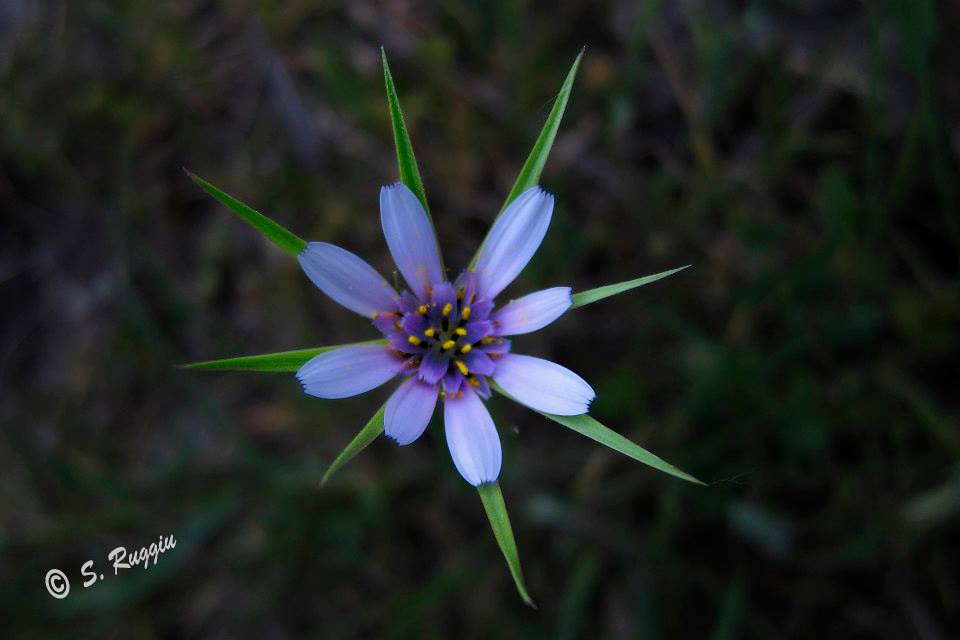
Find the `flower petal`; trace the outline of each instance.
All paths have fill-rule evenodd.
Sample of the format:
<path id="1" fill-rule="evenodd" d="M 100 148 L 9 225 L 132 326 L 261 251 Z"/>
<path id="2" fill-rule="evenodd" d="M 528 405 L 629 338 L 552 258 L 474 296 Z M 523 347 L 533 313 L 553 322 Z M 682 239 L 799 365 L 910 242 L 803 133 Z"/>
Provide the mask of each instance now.
<path id="1" fill-rule="evenodd" d="M 445 431 L 448 447 L 457 470 L 471 484 L 475 486 L 496 480 L 499 475 L 502 459 L 502 453 L 498 433 L 491 417 L 484 404 L 469 386 L 463 386 L 463 396 L 456 398 L 447 397 L 444 402 L 444 413 Z"/>
<path id="2" fill-rule="evenodd" d="M 441 380 L 447 372 L 449 365 L 449 358 L 440 356 L 436 349 L 429 349 L 423 356 L 419 368 L 419 376 L 422 381 L 431 385 L 435 384 Z"/>
<path id="3" fill-rule="evenodd" d="M 493 380 L 517 401 L 535 410 L 558 415 L 577 415 L 586 413 L 596 394 L 588 383 L 575 373 L 556 363 L 535 357 L 515 354 L 507 354 L 497 360 Z"/>
<path id="4" fill-rule="evenodd" d="M 537 187 L 532 187 L 519 195 L 496 220 L 483 243 L 475 267 L 478 280 L 479 296 L 492 299 L 517 277 L 537 250 L 548 228 L 552 214 L 554 202 L 554 197 Z"/>
<path id="5" fill-rule="evenodd" d="M 444 280 L 438 246 L 432 224 L 421 203 L 409 188 L 401 183 L 381 187 L 380 198 L 381 222 L 386 241 L 396 264 L 411 289 L 418 298 L 425 299 L 429 287 Z"/>
<path id="6" fill-rule="evenodd" d="M 368 317 L 375 312 L 382 312 L 394 309 L 396 305 L 397 294 L 386 280 L 364 260 L 349 251 L 325 242 L 310 242 L 298 256 L 298 260 L 303 270 L 313 283 L 332 299 L 348 309 Z"/>
<path id="7" fill-rule="evenodd" d="M 374 344 L 343 347 L 319 354 L 305 363 L 296 374 L 306 393 L 320 398 L 333 399 L 349 397 L 368 391 L 381 385 L 396 376 L 403 368 L 405 362 L 384 345 Z"/>
<path id="8" fill-rule="evenodd" d="M 512 301 L 493 314 L 492 319 L 498 323 L 497 335 L 518 335 L 536 331 L 548 325 L 561 316 L 572 304 L 571 287 L 555 287 L 534 292 Z"/>
<path id="9" fill-rule="evenodd" d="M 434 411 L 438 395 L 438 386 L 424 384 L 418 380 L 416 376 L 411 376 L 400 385 L 387 401 L 384 416 L 385 434 L 395 440 L 398 445 L 407 445 L 418 439 L 425 429 Z"/>

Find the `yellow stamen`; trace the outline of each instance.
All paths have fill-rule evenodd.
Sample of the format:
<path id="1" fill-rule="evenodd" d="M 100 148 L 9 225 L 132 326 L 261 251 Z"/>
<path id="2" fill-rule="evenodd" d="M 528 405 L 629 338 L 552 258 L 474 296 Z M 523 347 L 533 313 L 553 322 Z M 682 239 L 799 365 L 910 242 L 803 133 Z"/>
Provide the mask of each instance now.
<path id="1" fill-rule="evenodd" d="M 442 349 L 447 350 L 454 348 L 456 346 L 456 342 L 453 340 L 448 340 L 442 344 Z"/>
<path id="2" fill-rule="evenodd" d="M 478 387 L 480 386 L 480 382 L 477 378 L 473 377 L 472 376 L 469 380 L 469 384 L 474 387 Z"/>
<path id="3" fill-rule="evenodd" d="M 465 336 L 467 333 L 466 329 L 462 328 L 457 328 L 455 331 L 456 334 L 460 336 Z"/>
<path id="4" fill-rule="evenodd" d="M 435 334 L 435 330 L 433 327 L 429 327 L 431 328 L 427 328 L 424 332 L 425 337 L 433 337 Z"/>
<path id="5" fill-rule="evenodd" d="M 418 346 L 421 344 L 421 340 L 417 337 L 412 335 L 408 337 L 408 342 L 413 345 Z"/>
<path id="6" fill-rule="evenodd" d="M 454 360 L 455 365 L 461 373 L 465 376 L 469 374 L 469 370 L 463 362 L 459 360 Z"/>
<path id="7" fill-rule="evenodd" d="M 464 308 L 461 315 L 462 315 L 462 319 L 465 320 L 469 319 L 471 311 L 471 309 L 468 305 L 468 307 L 464 307 Z"/>
<path id="8" fill-rule="evenodd" d="M 377 311 L 373 311 L 371 314 L 371 318 L 374 320 L 376 320 L 378 316 L 379 315 Z"/>
<path id="9" fill-rule="evenodd" d="M 428 310 L 428 306 L 426 305 L 422 305 L 417 309 L 417 313 L 420 315 L 424 315 L 426 314 Z"/>
<path id="10" fill-rule="evenodd" d="M 439 395 L 440 395 L 441 398 L 445 398 L 446 396 L 446 392 L 442 390 L 441 390 Z"/>
<path id="11" fill-rule="evenodd" d="M 465 344 L 461 349 L 461 353 L 465 354 L 470 352 L 473 346 L 469 344 Z"/>
<path id="12" fill-rule="evenodd" d="M 483 338 L 482 338 L 481 342 L 484 344 L 491 344 L 496 340 L 492 337 L 488 336 Z"/>
<path id="13" fill-rule="evenodd" d="M 453 307 L 451 303 L 447 303 L 443 308 L 442 311 L 442 315 L 445 317 L 449 315 L 452 310 Z"/>

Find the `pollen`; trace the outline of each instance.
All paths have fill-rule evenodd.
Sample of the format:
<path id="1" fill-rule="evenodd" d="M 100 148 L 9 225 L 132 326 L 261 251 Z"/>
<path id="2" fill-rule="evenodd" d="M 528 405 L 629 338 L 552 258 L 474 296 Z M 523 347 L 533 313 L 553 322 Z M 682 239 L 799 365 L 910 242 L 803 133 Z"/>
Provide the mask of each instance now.
<path id="1" fill-rule="evenodd" d="M 429 338 L 429 337 L 433 337 L 435 334 L 435 330 L 433 327 L 429 327 L 424 331 L 424 335 Z"/>
<path id="2" fill-rule="evenodd" d="M 466 376 L 469 374 L 469 370 L 467 366 L 463 362 L 459 360 L 454 360 L 455 365 L 462 375 Z"/>
<path id="3" fill-rule="evenodd" d="M 408 337 L 408 342 L 413 345 L 418 346 L 421 344 L 421 339 L 416 336 L 412 335 Z"/>
<path id="4" fill-rule="evenodd" d="M 465 354 L 470 352 L 472 349 L 472 345 L 470 344 L 465 344 L 461 349 L 461 353 Z"/>
<path id="5" fill-rule="evenodd" d="M 442 349 L 447 350 L 454 348 L 456 346 L 456 342 L 453 340 L 448 340 L 442 344 Z"/>
<path id="6" fill-rule="evenodd" d="M 465 320 L 469 319 L 471 312 L 471 308 L 468 306 L 463 308 L 462 315 L 462 319 Z"/>
<path id="7" fill-rule="evenodd" d="M 373 311 L 371 314 L 371 318 L 374 320 L 376 320 L 378 316 L 379 315 L 377 311 Z"/>
<path id="8" fill-rule="evenodd" d="M 440 395 L 441 398 L 446 398 L 446 391 L 442 390 L 441 390 L 439 395 Z"/>
<path id="9" fill-rule="evenodd" d="M 467 333 L 466 329 L 462 328 L 457 328 L 455 331 L 456 334 L 460 336 L 465 336 Z"/>
<path id="10" fill-rule="evenodd" d="M 469 384 L 474 387 L 479 387 L 480 385 L 480 381 L 475 377 L 471 377 L 469 380 Z"/>
<path id="11" fill-rule="evenodd" d="M 447 303 L 443 308 L 442 310 L 442 314 L 444 317 L 448 316 L 451 312 L 453 308 L 453 306 L 451 303 Z"/>
<path id="12" fill-rule="evenodd" d="M 424 315 L 426 314 L 428 310 L 428 306 L 426 305 L 422 305 L 417 309 L 417 313 L 420 315 Z"/>
<path id="13" fill-rule="evenodd" d="M 481 342 L 484 344 L 491 344 L 496 340 L 492 337 L 488 336 L 483 338 L 482 337 Z"/>

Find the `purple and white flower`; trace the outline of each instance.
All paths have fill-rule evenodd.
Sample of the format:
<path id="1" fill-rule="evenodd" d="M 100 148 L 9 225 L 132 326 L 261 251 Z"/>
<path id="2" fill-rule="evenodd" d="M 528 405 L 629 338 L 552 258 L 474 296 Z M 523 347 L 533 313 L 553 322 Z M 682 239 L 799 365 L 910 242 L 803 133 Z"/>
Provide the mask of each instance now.
<path id="1" fill-rule="evenodd" d="M 474 264 L 451 282 L 446 276 L 432 224 L 419 200 L 409 188 L 400 183 L 380 189 L 381 223 L 389 250 L 409 289 L 398 293 L 383 276 L 358 256 L 332 244 L 312 241 L 297 257 L 309 279 L 336 302 L 371 320 L 387 343 L 346 346 L 319 354 L 303 365 L 296 374 L 306 393 L 322 398 L 344 398 L 369 391 L 399 376 L 402 380 L 387 402 L 384 414 L 384 432 L 402 446 L 413 442 L 423 433 L 438 403 L 442 401 L 447 444 L 457 470 L 473 486 L 496 481 L 500 472 L 502 455 L 498 432 L 483 401 L 489 398 L 491 380 L 518 402 L 540 412 L 566 416 L 586 413 L 596 393 L 579 375 L 552 361 L 512 353 L 510 337 L 539 330 L 560 317 L 572 304 L 570 287 L 555 287 L 528 294 L 497 308 L 494 299 L 520 274 L 543 240 L 552 216 L 554 197 L 535 186 L 516 197 L 496 220 L 483 243 Z"/>

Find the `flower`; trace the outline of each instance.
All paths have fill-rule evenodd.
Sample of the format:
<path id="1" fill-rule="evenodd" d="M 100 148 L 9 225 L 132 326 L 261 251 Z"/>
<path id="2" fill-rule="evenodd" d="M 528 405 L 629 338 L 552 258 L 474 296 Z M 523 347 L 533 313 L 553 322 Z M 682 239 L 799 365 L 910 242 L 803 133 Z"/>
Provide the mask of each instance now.
<path id="1" fill-rule="evenodd" d="M 578 374 L 552 361 L 513 353 L 510 337 L 539 330 L 560 317 L 572 304 L 570 287 L 556 287 L 534 292 L 496 308 L 495 299 L 519 274 L 539 247 L 551 220 L 555 198 L 536 186 L 516 197 L 492 225 L 472 267 L 465 269 L 452 283 L 447 279 L 430 217 L 409 187 L 399 183 L 380 189 L 381 224 L 389 250 L 409 289 L 399 293 L 373 267 L 351 252 L 326 242 L 309 242 L 297 259 L 310 280 L 337 303 L 371 320 L 384 337 L 385 343 L 352 345 L 321 353 L 304 364 L 296 374 L 306 394 L 329 399 L 349 397 L 374 389 L 399 376 L 404 378 L 385 404 L 384 432 L 401 446 L 412 443 L 422 434 L 441 399 L 446 439 L 453 462 L 460 473 L 473 486 L 496 481 L 500 473 L 502 456 L 499 435 L 483 401 L 489 399 L 491 380 L 516 401 L 536 411 L 565 416 L 585 414 L 596 393 Z"/>

